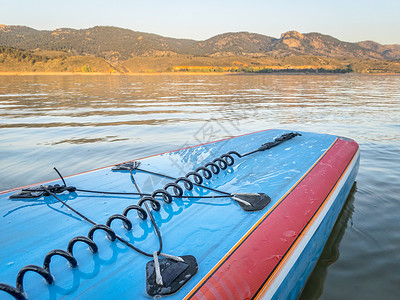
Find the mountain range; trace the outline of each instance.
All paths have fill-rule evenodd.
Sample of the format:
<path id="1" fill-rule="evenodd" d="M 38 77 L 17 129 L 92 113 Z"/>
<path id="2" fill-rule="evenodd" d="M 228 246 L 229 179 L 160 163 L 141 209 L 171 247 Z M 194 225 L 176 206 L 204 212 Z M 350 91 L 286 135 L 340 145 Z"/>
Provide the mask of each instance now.
<path id="1" fill-rule="evenodd" d="M 38 30 L 24 26 L 14 26 L 0 25 L 0 46 L 4 46 L 27 50 L 38 50 L 65 51 L 75 55 L 88 55 L 101 57 L 111 62 L 126 60 L 133 57 L 186 55 L 217 57 L 226 56 L 263 56 L 267 55 L 283 57 L 297 55 L 310 55 L 328 57 L 346 57 L 384 59 L 395 60 L 400 59 L 400 45 L 384 45 L 371 41 L 366 41 L 354 43 L 341 41 L 331 36 L 313 32 L 302 34 L 296 31 L 291 31 L 281 34 L 280 39 L 260 34 L 246 32 L 224 33 L 202 41 L 164 37 L 159 35 L 134 31 L 117 27 L 101 26 L 81 30 L 66 28 L 57 29 L 52 31 L 46 30 Z"/>
<path id="2" fill-rule="evenodd" d="M 220 34 L 203 41 L 165 37 L 159 35 L 108 26 L 100 26 L 80 30 L 68 28 L 52 30 L 37 30 L 29 27 L 0 25 L 0 72 L 35 73 L 48 72 L 115 73 L 120 74 L 174 72 L 254 72 L 258 73 L 285 72 L 312 72 L 345 73 L 349 72 L 364 73 L 400 73 L 400 45 L 384 45 L 371 41 L 366 41 L 355 43 L 345 42 L 328 35 L 317 33 L 300 33 L 296 31 L 285 32 L 279 38 L 248 32 L 236 32 Z"/>

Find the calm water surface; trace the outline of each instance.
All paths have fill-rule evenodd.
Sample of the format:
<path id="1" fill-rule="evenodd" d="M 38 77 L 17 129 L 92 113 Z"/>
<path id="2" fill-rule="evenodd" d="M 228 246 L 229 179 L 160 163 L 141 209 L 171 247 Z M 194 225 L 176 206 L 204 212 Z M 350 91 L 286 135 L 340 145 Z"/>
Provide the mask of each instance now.
<path id="1" fill-rule="evenodd" d="M 57 178 L 52 168 L 56 166 L 64 176 L 145 156 L 230 136 L 271 128 L 328 133 L 352 138 L 361 145 L 361 163 L 356 185 L 346 204 L 323 253 L 302 295 L 302 299 L 400 299 L 400 76 L 359 76 L 355 75 L 321 76 L 312 75 L 174 76 L 160 76 L 0 76 L 0 160 L 2 171 L 0 175 L 0 191 L 11 188 Z"/>

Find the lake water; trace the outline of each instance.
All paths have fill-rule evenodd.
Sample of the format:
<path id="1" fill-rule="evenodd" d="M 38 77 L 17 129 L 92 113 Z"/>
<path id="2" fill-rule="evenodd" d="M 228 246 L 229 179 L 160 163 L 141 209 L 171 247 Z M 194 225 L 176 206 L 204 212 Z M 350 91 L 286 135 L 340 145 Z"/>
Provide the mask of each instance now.
<path id="1" fill-rule="evenodd" d="M 160 75 L 156 76 L 0 76 L 0 190 L 7 189 L 57 178 L 52 167 L 57 166 L 64 176 L 149 155 L 240 134 L 271 128 L 328 133 L 352 138 L 359 143 L 361 150 L 361 162 L 356 185 L 344 208 L 321 257 L 302 295 L 302 299 L 400 299 L 400 76 L 324 75 L 247 75 L 217 76 Z"/>

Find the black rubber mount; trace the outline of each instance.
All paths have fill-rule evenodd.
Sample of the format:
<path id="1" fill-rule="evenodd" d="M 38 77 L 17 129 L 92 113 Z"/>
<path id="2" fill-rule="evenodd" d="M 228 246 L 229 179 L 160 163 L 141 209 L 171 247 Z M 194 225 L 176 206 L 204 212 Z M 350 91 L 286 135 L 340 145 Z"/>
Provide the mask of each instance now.
<path id="1" fill-rule="evenodd" d="M 129 170 L 133 170 L 137 169 L 140 165 L 140 162 L 138 161 L 131 161 L 133 162 L 128 162 L 116 165 L 110 170 L 114 171 Z"/>
<path id="2" fill-rule="evenodd" d="M 51 195 L 51 193 L 57 194 L 58 193 L 62 193 L 66 191 L 71 192 L 75 192 L 76 188 L 72 186 L 69 186 L 56 184 L 54 185 L 43 185 L 26 188 L 24 188 L 21 190 L 9 196 L 9 198 L 14 199 L 21 199 L 38 198 L 42 196 L 47 196 Z"/>
<path id="3" fill-rule="evenodd" d="M 161 271 L 161 275 L 163 280 L 163 285 L 158 285 L 156 282 L 156 277 L 154 265 L 154 261 L 149 261 L 146 265 L 146 290 L 149 296 L 153 297 L 159 295 L 168 295 L 172 294 L 176 292 L 184 285 L 196 274 L 198 270 L 198 265 L 196 260 L 194 256 L 190 255 L 180 256 L 185 262 L 178 262 L 174 260 L 167 258 L 159 258 L 159 262 Z"/>
<path id="4" fill-rule="evenodd" d="M 44 185 L 40 185 L 42 186 L 36 186 L 27 188 L 20 190 L 13 194 L 8 197 L 11 199 L 23 199 L 38 198 L 45 194 L 46 193 L 45 189 L 46 189 L 50 186 Z"/>
<path id="5" fill-rule="evenodd" d="M 245 201 L 251 204 L 251 206 L 245 204 L 239 201 L 237 201 L 237 202 L 243 210 L 248 211 L 259 211 L 263 209 L 271 202 L 271 198 L 267 195 L 264 193 L 238 193 L 233 195 L 235 196 L 235 197 Z"/>

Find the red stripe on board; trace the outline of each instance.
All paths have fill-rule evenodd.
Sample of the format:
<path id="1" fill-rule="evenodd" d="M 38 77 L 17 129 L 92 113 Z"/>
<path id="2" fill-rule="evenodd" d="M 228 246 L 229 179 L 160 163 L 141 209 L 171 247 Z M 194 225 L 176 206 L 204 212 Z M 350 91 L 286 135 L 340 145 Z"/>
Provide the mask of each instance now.
<path id="1" fill-rule="evenodd" d="M 248 299 L 254 297 L 280 263 L 314 215 L 323 203 L 351 161 L 358 148 L 357 142 L 339 139 L 312 170 L 296 187 L 269 215 L 234 251 L 219 267 L 198 289 L 191 299 L 224 299 L 231 293 L 227 291 L 235 291 L 235 299 Z"/>

